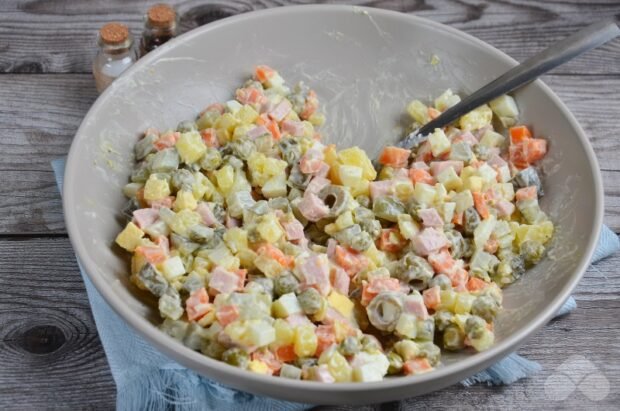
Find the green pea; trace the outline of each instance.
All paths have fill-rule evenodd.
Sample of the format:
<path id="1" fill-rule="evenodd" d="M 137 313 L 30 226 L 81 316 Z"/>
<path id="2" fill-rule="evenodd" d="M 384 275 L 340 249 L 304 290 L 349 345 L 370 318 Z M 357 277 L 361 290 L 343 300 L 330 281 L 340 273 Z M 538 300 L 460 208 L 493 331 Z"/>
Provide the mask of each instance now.
<path id="1" fill-rule="evenodd" d="M 429 287 L 439 286 L 441 290 L 451 290 L 452 288 L 452 284 L 450 279 L 447 275 L 443 274 L 437 274 L 431 279 L 429 283 Z"/>
<path id="2" fill-rule="evenodd" d="M 365 207 L 366 208 L 370 207 L 371 202 L 369 197 L 365 195 L 361 195 L 355 198 L 355 199 L 361 207 Z"/>
<path id="3" fill-rule="evenodd" d="M 493 321 L 498 312 L 500 307 L 495 300 L 491 297 L 487 295 L 481 295 L 475 299 L 473 303 L 471 313 L 482 318 L 489 323 Z"/>
<path id="4" fill-rule="evenodd" d="M 465 234 L 472 236 L 475 230 L 480 223 L 480 217 L 477 211 L 472 207 L 465 209 L 464 216 L 464 230 Z"/>
<path id="5" fill-rule="evenodd" d="M 185 169 L 180 169 L 175 171 L 172 175 L 171 182 L 172 187 L 177 190 L 184 188 L 191 191 L 191 187 L 195 182 L 195 178 L 193 174 L 189 170 Z"/>
<path id="6" fill-rule="evenodd" d="M 398 200 L 394 198 L 390 197 L 380 197 L 374 201 L 373 206 L 373 211 L 375 215 L 379 218 L 392 222 L 398 222 L 398 215 L 405 213 L 405 208 L 403 204 Z"/>
<path id="7" fill-rule="evenodd" d="M 274 279 L 274 289 L 276 296 L 280 296 L 286 294 L 297 291 L 299 287 L 299 282 L 293 274 L 289 272 L 285 272 L 279 276 Z"/>
<path id="8" fill-rule="evenodd" d="M 429 318 L 424 320 L 420 319 L 416 320 L 416 340 L 427 341 L 432 341 L 434 337 L 435 322 L 433 318 Z"/>
<path id="9" fill-rule="evenodd" d="M 389 362 L 388 374 L 393 375 L 398 374 L 402 372 L 403 365 L 403 361 L 402 357 L 395 352 L 393 351 L 392 351 L 387 354 L 387 358 Z"/>
<path id="10" fill-rule="evenodd" d="M 207 171 L 213 171 L 219 168 L 222 163 L 222 157 L 220 153 L 216 148 L 208 147 L 204 155 L 200 161 L 200 167 Z"/>
<path id="11" fill-rule="evenodd" d="M 443 347 L 447 350 L 453 351 L 457 351 L 463 349 L 465 345 L 464 342 L 465 336 L 457 325 L 451 324 L 446 327 L 443 333 Z"/>
<path id="12" fill-rule="evenodd" d="M 441 310 L 436 312 L 433 316 L 435 321 L 435 326 L 438 331 L 445 331 L 448 326 L 452 324 L 453 317 L 452 313 L 446 310 Z"/>
<path id="13" fill-rule="evenodd" d="M 346 356 L 351 356 L 357 354 L 360 350 L 360 344 L 356 337 L 348 336 L 340 343 L 339 348 L 340 353 Z"/>
<path id="14" fill-rule="evenodd" d="M 526 263 L 533 265 L 538 263 L 542 258 L 545 251 L 545 247 L 540 243 L 536 241 L 531 240 L 527 240 L 522 243 L 520 249 L 521 254 Z"/>
<path id="15" fill-rule="evenodd" d="M 480 317 L 475 315 L 471 315 L 467 320 L 465 324 L 465 331 L 469 339 L 478 339 L 483 335 L 487 325 L 485 321 Z"/>
<path id="16" fill-rule="evenodd" d="M 368 352 L 373 352 L 379 350 L 381 350 L 381 347 L 376 338 L 373 337 L 369 335 L 363 335 L 360 341 L 361 347 L 363 351 Z"/>
<path id="17" fill-rule="evenodd" d="M 249 362 L 249 356 L 246 351 L 236 347 L 227 350 L 222 353 L 222 361 L 234 366 L 242 368 L 246 368 Z"/>
<path id="18" fill-rule="evenodd" d="M 148 155 L 156 151 L 154 144 L 158 139 L 158 135 L 151 134 L 146 136 L 137 142 L 134 147 L 134 151 L 135 157 L 137 161 L 144 159 Z"/>
<path id="19" fill-rule="evenodd" d="M 419 342 L 418 344 L 419 352 L 419 356 L 427 358 L 432 366 L 434 366 L 438 363 L 440 358 L 441 352 L 440 348 L 431 341 L 427 341 L 425 342 Z"/>
<path id="20" fill-rule="evenodd" d="M 192 131 L 196 131 L 197 129 L 196 123 L 192 120 L 184 120 L 179 123 L 176 130 L 177 131 L 181 133 L 184 133 Z"/>
<path id="21" fill-rule="evenodd" d="M 324 303 L 325 303 L 323 298 L 317 290 L 313 288 L 308 288 L 302 292 L 298 296 L 298 300 L 305 314 L 312 315 L 318 313 L 322 308 Z"/>
<path id="22" fill-rule="evenodd" d="M 223 354 L 227 349 L 217 341 L 208 339 L 204 341 L 201 347 L 201 352 L 209 357 L 216 359 L 221 359 Z"/>
<path id="23" fill-rule="evenodd" d="M 238 139 L 232 142 L 233 154 L 240 159 L 247 160 L 252 153 L 256 151 L 256 147 L 252 141 L 246 138 Z"/>

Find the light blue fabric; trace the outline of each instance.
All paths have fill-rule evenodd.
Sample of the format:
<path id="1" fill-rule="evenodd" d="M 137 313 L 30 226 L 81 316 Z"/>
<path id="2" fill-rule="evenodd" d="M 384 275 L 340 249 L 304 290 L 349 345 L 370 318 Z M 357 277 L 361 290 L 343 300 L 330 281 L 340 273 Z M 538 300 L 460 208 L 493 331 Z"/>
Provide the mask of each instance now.
<path id="1" fill-rule="evenodd" d="M 160 353 L 138 335 L 109 307 L 80 267 L 98 332 L 110 366 L 111 371 L 117 387 L 117 409 L 122 410 L 165 410 L 172 409 L 185 411 L 202 410 L 235 411 L 241 409 L 264 410 L 305 410 L 312 405 L 283 401 L 254 395 L 226 387 L 216 382 L 200 376 L 173 361 Z M 538 372 L 541 368 L 540 364 L 526 359 L 513 353 L 487 369 L 461 382 L 465 387 L 479 382 L 491 385 L 509 384 Z M 620 240 L 608 227 L 603 227 L 597 248 L 592 261 L 596 262 L 620 249 Z M 62 193 L 65 158 L 52 161 L 52 163 L 58 185 Z M 576 302 L 571 296 L 558 312 L 558 316 L 566 314 L 576 308 Z"/>

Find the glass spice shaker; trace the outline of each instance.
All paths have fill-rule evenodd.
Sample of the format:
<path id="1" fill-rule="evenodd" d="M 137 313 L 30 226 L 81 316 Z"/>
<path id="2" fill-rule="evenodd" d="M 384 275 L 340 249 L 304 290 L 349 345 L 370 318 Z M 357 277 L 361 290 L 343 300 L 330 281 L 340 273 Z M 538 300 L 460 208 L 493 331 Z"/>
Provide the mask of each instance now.
<path id="1" fill-rule="evenodd" d="M 134 40 L 132 35 L 126 25 L 119 23 L 108 23 L 101 28 L 99 32 L 98 41 L 99 50 L 93 62 L 93 72 L 97 89 L 100 93 L 137 60 L 136 50 L 133 47 Z"/>
<path id="2" fill-rule="evenodd" d="M 145 17 L 145 25 L 140 44 L 140 56 L 143 56 L 154 49 L 160 46 L 177 35 L 177 28 L 178 24 L 177 15 L 173 8 L 165 4 L 156 4 L 149 9 Z"/>

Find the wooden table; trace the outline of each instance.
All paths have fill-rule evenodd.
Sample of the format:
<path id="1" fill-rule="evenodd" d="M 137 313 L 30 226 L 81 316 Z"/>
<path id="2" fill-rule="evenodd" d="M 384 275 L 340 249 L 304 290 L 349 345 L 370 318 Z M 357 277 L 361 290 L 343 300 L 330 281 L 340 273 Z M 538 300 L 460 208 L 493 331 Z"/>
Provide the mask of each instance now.
<path id="1" fill-rule="evenodd" d="M 104 23 L 115 20 L 126 22 L 138 36 L 144 12 L 152 1 L 1 0 L 0 11 L 0 245 L 0 409 L 69 408 L 112 408 L 115 403 L 115 390 L 63 222 L 61 203 L 49 161 L 65 155 L 80 121 L 97 95 L 90 70 L 96 30 Z M 534 377 L 506 387 L 455 386 L 405 402 L 376 406 L 389 409 L 421 407 L 498 408 L 614 408 L 620 399 L 620 269 L 620 254 L 590 268 L 575 293 L 579 308 L 565 319 L 553 321 L 520 348 L 519 353 L 542 364 L 545 370 Z M 476 36 L 520 60 L 587 24 L 609 16 L 620 17 L 619 0 L 580 1 L 576 0 L 537 1 L 519 0 L 487 1 L 479 0 L 362 0 L 349 3 L 400 10 L 450 25 Z M 554 71 L 543 79 L 570 108 L 589 136 L 596 151 L 605 182 L 606 202 L 605 222 L 617 233 L 620 229 L 620 140 L 618 132 L 620 109 L 620 41 L 612 42 Z M 262 8 L 311 1 L 257 0 L 216 1 L 192 0 L 177 3 L 184 31 L 223 17 Z M 597 367 L 609 384 L 609 394 L 605 396 L 605 384 L 597 384 L 588 393 L 604 398 L 595 403 L 577 389 L 561 402 L 551 400 L 561 387 L 549 376 L 572 354 L 583 355 Z"/>

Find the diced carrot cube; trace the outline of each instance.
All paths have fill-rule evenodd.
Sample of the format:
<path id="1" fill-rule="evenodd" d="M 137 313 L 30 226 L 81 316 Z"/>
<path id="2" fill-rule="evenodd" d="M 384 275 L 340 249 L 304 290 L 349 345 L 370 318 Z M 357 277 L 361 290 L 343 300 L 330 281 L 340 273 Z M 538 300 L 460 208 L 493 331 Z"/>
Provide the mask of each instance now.
<path id="1" fill-rule="evenodd" d="M 280 362 L 286 363 L 294 361 L 297 357 L 294 350 L 294 346 L 295 345 L 291 344 L 289 345 L 281 346 L 276 349 L 276 353 L 275 353 L 277 360 L 282 361 Z"/>
<path id="2" fill-rule="evenodd" d="M 406 361 L 403 366 L 403 370 L 406 375 L 415 375 L 424 373 L 429 371 L 433 369 L 428 359 L 423 357 L 419 357 L 414 359 Z"/>
<path id="3" fill-rule="evenodd" d="M 256 79 L 262 83 L 264 83 L 273 77 L 276 73 L 276 71 L 268 66 L 264 65 L 260 65 L 256 67 L 255 71 L 255 75 Z"/>
<path id="4" fill-rule="evenodd" d="M 440 286 L 435 286 L 423 291 L 423 298 L 425 306 L 430 309 L 434 309 L 438 307 L 441 302 L 440 290 Z"/>
<path id="5" fill-rule="evenodd" d="M 536 162 L 540 160 L 544 157 L 547 152 L 547 141 L 543 139 L 530 139 L 526 142 L 527 154 L 527 161 L 531 164 Z"/>
<path id="6" fill-rule="evenodd" d="M 490 214 L 486 201 L 485 195 L 479 192 L 473 192 L 474 205 L 476 209 L 480 215 L 483 219 L 487 219 L 488 218 Z"/>
<path id="7" fill-rule="evenodd" d="M 216 314 L 215 314 L 218 321 L 224 327 L 234 321 L 239 317 L 239 313 L 237 307 L 234 305 L 225 305 L 218 308 Z"/>
<path id="8" fill-rule="evenodd" d="M 531 186 L 527 187 L 521 188 L 515 193 L 515 197 L 517 201 L 528 200 L 536 199 L 537 197 L 537 190 L 536 186 Z"/>
<path id="9" fill-rule="evenodd" d="M 509 131 L 511 144 L 517 144 L 532 137 L 531 133 L 528 127 L 523 125 L 518 126 L 510 127 Z"/>
<path id="10" fill-rule="evenodd" d="M 429 116 L 431 120 L 434 120 L 436 118 L 440 115 L 441 115 L 441 111 L 438 110 L 432 107 L 429 107 L 427 111 Z"/>
<path id="11" fill-rule="evenodd" d="M 377 248 L 383 251 L 390 252 L 397 252 L 401 250 L 406 244 L 406 240 L 402 236 L 397 228 L 390 228 L 388 229 L 383 229 L 380 236 L 377 240 Z"/>
<path id="12" fill-rule="evenodd" d="M 467 290 L 471 292 L 476 292 L 484 289 L 490 285 L 481 279 L 476 277 L 470 277 L 468 281 L 467 282 Z"/>
<path id="13" fill-rule="evenodd" d="M 388 146 L 384 148 L 379 157 L 378 160 L 380 164 L 396 168 L 402 168 L 407 166 L 408 161 L 411 151 L 406 149 L 401 148 L 392 146 Z"/>
<path id="14" fill-rule="evenodd" d="M 410 180 L 414 183 L 423 183 L 431 185 L 435 185 L 436 181 L 427 170 L 421 169 L 409 169 L 409 176 Z"/>

